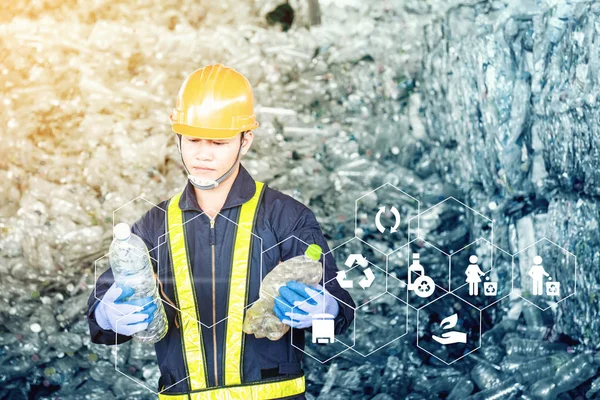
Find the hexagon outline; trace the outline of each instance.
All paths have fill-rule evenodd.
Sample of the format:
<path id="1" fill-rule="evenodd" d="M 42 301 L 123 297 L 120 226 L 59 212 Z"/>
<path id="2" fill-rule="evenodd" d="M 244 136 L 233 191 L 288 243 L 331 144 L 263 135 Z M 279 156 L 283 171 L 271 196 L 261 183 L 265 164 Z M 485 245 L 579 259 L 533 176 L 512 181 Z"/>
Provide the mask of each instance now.
<path id="1" fill-rule="evenodd" d="M 388 256 L 393 253 L 400 250 L 409 245 L 413 242 L 421 239 L 417 238 L 411 240 L 404 244 L 399 247 L 392 250 L 387 253 L 383 253 L 383 252 L 367 242 L 361 238 L 357 236 L 354 237 L 349 240 L 357 239 L 365 244 L 371 248 L 378 251 L 378 252 L 383 254 L 386 256 Z M 346 243 L 347 243 L 347 241 L 343 243 L 342 244 L 342 245 Z"/>
<path id="2" fill-rule="evenodd" d="M 113 216 L 112 220 L 113 228 L 113 240 L 114 238 L 115 217 L 115 213 L 122 208 L 138 199 L 144 200 L 146 202 L 159 209 L 166 213 L 166 210 L 162 208 L 148 200 L 143 197 L 143 193 L 139 195 L 135 198 L 131 200 L 130 200 L 124 204 L 113 210 Z"/>
<path id="3" fill-rule="evenodd" d="M 452 257 L 454 256 L 461 251 L 469 247 L 474 245 L 476 243 L 481 240 L 486 242 L 490 245 L 492 245 L 492 243 L 486 239 L 481 237 L 476 239 L 472 242 L 455 251 L 451 254 L 449 255 L 450 257 L 449 282 L 448 280 L 449 288 L 451 288 L 452 268 Z M 464 284 L 453 290 L 448 291 L 453 292 L 465 286 L 465 284 Z M 493 252 L 492 250 L 491 261 L 491 265 L 493 265 L 494 258 L 493 257 Z M 511 272 L 511 278 L 512 276 L 512 270 Z"/>
<path id="4" fill-rule="evenodd" d="M 294 235 L 291 235 L 286 238 L 282 240 L 274 245 L 270 246 L 268 249 L 261 251 L 261 269 L 260 273 L 262 279 L 262 262 L 263 254 L 288 240 L 293 238 L 301 242 L 307 246 L 307 247 L 311 245 L 310 244 L 301 239 Z M 262 288 L 263 280 L 261 280 L 259 288 L 259 293 Z M 277 298 L 265 292 L 266 295 L 274 299 L 274 300 Z M 330 252 L 327 252 L 322 254 L 323 260 L 325 256 L 325 255 L 329 253 Z M 323 281 L 324 279 L 324 269 L 323 267 L 322 279 Z M 262 244 L 261 247 L 262 249 Z M 250 303 L 253 304 L 255 303 Z M 248 307 L 250 306 L 249 304 Z"/>
<path id="5" fill-rule="evenodd" d="M 531 244 L 518 251 L 512 255 L 513 259 L 511 274 L 512 278 L 512 283 L 513 285 L 512 289 L 514 292 L 514 256 L 515 256 L 542 241 L 545 240 L 550 243 L 559 248 L 569 255 L 573 257 L 574 261 L 574 285 L 573 292 L 567 296 L 555 302 L 547 307 L 543 308 L 540 307 L 529 300 L 521 296 L 521 291 L 518 292 L 518 296 L 522 299 L 529 303 L 533 305 L 542 311 L 545 311 L 552 307 L 556 307 L 559 303 L 576 294 L 577 286 L 577 256 L 544 236 L 538 240 Z"/>
<path id="6" fill-rule="evenodd" d="M 130 379 L 139 385 L 143 387 L 157 395 L 165 391 L 174 386 L 180 382 L 187 379 L 190 375 L 189 374 L 184 378 L 169 386 L 157 392 L 155 390 L 151 389 L 143 383 L 134 378 L 129 376 L 118 368 L 118 355 L 119 347 L 117 344 L 115 347 L 115 356 L 114 369 L 118 372 Z M 179 308 L 167 303 L 161 298 L 159 298 L 161 301 L 177 310 L 181 314 L 182 312 Z M 133 311 L 124 315 L 117 319 L 117 325 L 116 327 L 118 331 L 118 322 L 126 316 L 131 314 L 136 311 Z M 200 325 L 202 324 L 194 316 L 189 316 Z M 118 334 L 119 333 L 115 332 L 115 343 L 118 343 Z M 177 316 L 174 317 L 177 318 Z"/>
<path id="7" fill-rule="evenodd" d="M 259 270 L 262 277 L 262 267 L 263 269 L 262 260 L 262 238 L 250 231 L 249 233 L 260 241 L 261 255 L 259 258 L 260 268 Z M 170 231 L 168 231 L 159 236 L 158 241 L 160 246 L 167 244 L 166 237 Z M 212 329 L 216 325 L 228 319 L 229 315 L 227 316 L 209 326 L 199 321 L 200 324 L 208 329 Z M 219 213 L 216 213 L 228 221 L 236 225 L 238 229 L 242 229 L 248 232 L 245 228 L 241 228 L 237 223 Z M 196 216 L 193 217 L 187 221 L 185 221 L 181 224 L 182 228 L 186 224 L 206 213 L 206 211 Z M 247 309 L 257 301 L 258 299 L 256 301 L 244 306 L 243 309 Z M 158 273 L 160 273 L 160 263 L 158 263 L 157 266 Z M 158 254 L 158 258 L 160 259 L 160 248 L 157 250 Z M 167 229 L 167 227 L 164 228 Z"/>
<path id="8" fill-rule="evenodd" d="M 445 199 L 437 203 L 431 207 L 423 211 L 422 213 L 424 213 L 434 208 L 451 199 L 470 209 L 472 211 L 483 217 L 490 222 L 493 222 L 493 220 L 487 217 L 464 203 L 452 196 L 450 196 Z"/>
<path id="9" fill-rule="evenodd" d="M 263 254 L 272 249 L 278 246 L 288 240 L 294 238 L 308 246 L 311 245 L 294 235 L 291 235 L 286 238 L 273 245 L 266 249 L 261 252 L 261 254 Z"/>
<path id="10" fill-rule="evenodd" d="M 419 313 L 420 309 L 417 309 L 417 323 L 416 327 L 417 333 L 416 338 L 417 336 L 417 347 L 422 350 L 439 360 L 443 362 L 448 366 L 452 364 L 470 354 L 481 348 L 482 338 L 482 333 L 481 328 L 482 324 L 481 319 L 481 315 L 482 311 L 478 309 L 479 313 L 479 345 L 472 350 L 458 358 L 449 363 L 419 346 L 419 337 L 418 333 L 419 327 Z M 449 292 L 442 296 L 441 296 L 432 302 L 427 305 L 431 304 L 436 301 L 441 299 L 447 295 L 452 295 L 462 301 L 465 301 L 453 293 Z"/>
<path id="11" fill-rule="evenodd" d="M 115 370 L 124 376 L 141 386 L 155 394 L 158 395 L 179 383 L 188 378 L 189 377 L 186 377 L 169 386 L 158 392 L 150 388 L 138 380 L 128 375 L 122 371 L 115 367 Z"/>
<path id="12" fill-rule="evenodd" d="M 351 238 L 340 244 L 334 248 L 329 250 L 328 252 L 324 253 L 324 255 L 326 255 L 333 252 L 341 247 L 346 244 L 356 239 L 370 247 L 373 250 L 379 253 L 385 257 L 387 257 L 387 255 L 381 251 L 374 247 L 369 244 L 360 238 L 355 236 Z M 368 262 L 372 265 L 383 271 L 381 268 L 370 262 Z M 387 273 L 387 269 L 383 272 Z"/>
<path id="13" fill-rule="evenodd" d="M 507 294 L 482 308 L 477 307 L 461 297 L 454 293 L 456 291 L 467 285 L 467 283 L 464 284 L 451 291 L 450 292 L 473 307 L 479 310 L 479 311 L 483 311 L 488 308 L 509 296 L 513 293 L 514 287 L 514 269 L 513 271 L 514 263 L 514 256 L 507 252 L 503 249 L 488 241 L 484 238 L 479 238 L 474 242 L 470 244 L 472 244 L 479 240 L 484 240 L 492 246 L 492 251 L 494 247 L 495 248 L 501 251 L 507 255 L 511 258 L 511 289 L 508 294 Z M 492 266 L 493 264 L 494 256 L 494 252 L 492 252 Z M 464 249 L 470 245 L 468 245 L 462 248 Z M 458 252 L 462 250 L 462 249 L 456 251 Z"/>
<path id="14" fill-rule="evenodd" d="M 407 307 L 409 307 L 416 311 L 418 309 L 408 303 L 408 290 L 406 290 L 406 300 L 402 299 L 390 292 L 386 288 L 386 292 L 395 298 L 405 303 L 406 303 Z M 390 276 L 389 272 L 387 278 L 392 278 L 405 285 L 404 289 L 407 289 L 406 284 L 405 282 L 401 280 L 396 277 L 391 275 Z"/>
<path id="15" fill-rule="evenodd" d="M 307 355 L 323 364 L 327 362 L 345 352 L 355 346 L 355 336 L 356 314 L 356 309 L 343 301 L 344 300 L 339 299 L 334 295 L 330 293 L 331 296 L 337 301 L 342 303 L 353 310 L 354 316 L 352 323 L 353 327 L 352 334 L 352 346 L 349 346 L 345 343 L 336 339 L 336 342 L 340 343 L 347 348 L 334 355 L 324 361 L 318 359 L 304 350 L 294 344 L 293 337 L 293 331 L 292 333 L 290 342 L 292 346 Z M 310 297 L 305 300 L 294 305 L 291 310 L 293 320 L 293 314 L 294 310 L 302 304 L 308 301 L 312 297 Z M 296 328 L 290 327 L 291 330 Z"/>
<path id="16" fill-rule="evenodd" d="M 544 240 L 545 240 L 550 243 L 563 250 L 563 251 L 576 258 L 576 255 L 572 253 L 566 249 L 544 236 L 538 240 L 533 243 L 514 253 L 513 256 L 514 256 L 522 252 L 531 247 Z"/>
<path id="17" fill-rule="evenodd" d="M 387 185 L 391 186 L 393 188 L 398 191 L 407 196 L 411 199 L 417 202 L 417 211 L 416 215 L 409 219 L 409 222 L 416 217 L 417 219 L 418 229 L 420 228 L 419 224 L 420 220 L 419 216 L 421 215 L 420 206 L 420 201 L 404 191 L 405 190 L 400 189 L 388 181 L 376 188 L 364 194 L 355 200 L 355 211 L 354 220 L 355 224 L 354 231 L 354 235 L 358 238 L 356 234 L 358 227 L 357 218 L 358 220 L 358 201 L 367 196 L 373 193 Z M 410 222 L 407 227 L 408 228 L 407 235 L 407 243 L 401 246 L 401 248 L 410 243 Z M 389 253 L 391 253 L 399 249 L 395 249 Z"/>
<path id="18" fill-rule="evenodd" d="M 347 348 L 333 356 L 329 358 L 324 361 L 318 359 L 304 350 L 300 348 L 293 343 L 293 334 L 292 336 L 291 345 L 295 348 L 301 351 L 305 354 L 323 364 L 345 352 L 349 350 L 353 346 L 349 346 L 341 341 L 336 341 Z M 266 249 L 261 252 L 261 263 L 262 261 L 262 255 L 266 252 L 274 248 L 284 242 L 293 238 L 301 242 L 307 246 L 311 245 L 295 235 L 291 235 L 286 238 L 273 245 Z M 326 255 L 330 253 L 334 250 L 354 239 L 355 238 L 350 238 L 350 239 L 330 250 L 322 254 L 322 258 L 324 259 Z M 356 311 L 354 308 L 338 298 L 331 294 L 336 300 L 353 309 L 356 314 Z M 308 300 L 307 299 L 293 306 L 292 309 L 292 314 L 294 309 Z M 324 275 L 325 269 L 323 268 L 322 280 L 324 281 Z M 325 287 L 327 283 L 331 282 L 331 280 L 323 283 L 323 287 Z M 267 295 L 271 297 L 277 302 L 276 298 L 267 293 Z M 355 319 L 353 319 L 353 323 L 355 326 Z M 291 330 L 296 328 L 290 327 Z M 354 341 L 354 333 L 353 335 L 353 343 Z M 262 280 L 261 282 L 261 288 L 262 286 Z M 262 277 L 262 270 L 261 275 Z"/>
<path id="19" fill-rule="evenodd" d="M 160 247 L 166 244 L 167 246 L 169 245 L 167 241 L 166 242 L 167 232 L 167 226 L 165 221 L 165 233 L 162 234 L 158 236 L 157 240 L 158 244 L 152 249 L 156 249 L 157 253 L 157 257 L 160 261 Z M 182 228 L 185 224 L 190 222 L 204 214 L 206 213 L 204 212 L 203 212 L 199 214 L 195 216 L 194 216 L 187 221 L 186 221 L 181 224 Z M 157 262 L 157 276 L 160 276 L 160 266 L 161 268 L 160 262 Z M 167 248 L 167 252 L 169 251 Z"/>
<path id="20" fill-rule="evenodd" d="M 442 287 L 441 288 L 436 282 L 435 285 L 437 287 L 445 293 L 441 296 L 436 299 L 429 302 L 418 308 L 416 308 L 408 303 L 408 289 L 407 292 L 407 302 L 410 307 L 418 311 L 420 309 L 428 305 L 450 293 L 450 292 Z M 419 240 L 429 245 L 442 253 L 450 258 L 450 255 L 441 250 L 434 245 L 422 238 L 415 238 L 411 243 L 414 241 Z M 449 258 L 448 267 L 448 278 L 450 275 L 450 260 Z M 391 252 L 388 256 L 402 249 L 404 246 Z M 395 278 L 401 282 L 399 279 Z M 393 296 L 397 298 L 399 297 Z M 389 272 L 388 275 L 389 278 Z"/>
<path id="21" fill-rule="evenodd" d="M 391 293 L 386 291 L 374 298 L 360 305 L 357 309 L 363 307 L 371 302 L 376 299 L 386 294 L 388 294 L 395 298 L 406 306 L 405 331 L 402 335 L 399 336 L 385 344 L 373 350 L 365 355 L 356 350 L 353 345 L 350 349 L 356 353 L 366 358 L 367 357 L 400 339 L 408 334 L 408 308 L 409 304 Z M 355 313 L 356 315 L 356 310 Z"/>
<path id="22" fill-rule="evenodd" d="M 408 231 L 409 237 L 411 232 L 410 223 L 415 217 L 420 217 L 420 215 L 434 208 L 451 199 L 469 209 L 482 217 L 487 220 L 491 223 L 491 234 L 492 244 L 494 241 L 494 231 L 493 227 L 494 221 L 457 199 L 453 196 L 450 196 L 445 199 L 439 202 L 425 210 L 421 212 L 416 216 L 409 219 Z M 417 238 L 420 238 L 420 222 L 418 219 L 417 224 Z"/>
<path id="23" fill-rule="evenodd" d="M 361 239 L 355 236 L 351 238 L 338 245 L 333 248 L 331 248 L 328 252 L 324 253 L 325 255 L 331 253 L 339 248 L 344 245 L 355 239 L 357 239 L 363 242 L 364 243 Z M 382 252 L 376 249 L 374 250 L 376 250 L 383 254 Z M 371 247 L 373 246 L 368 245 Z"/>
<path id="24" fill-rule="evenodd" d="M 292 346 L 297 349 L 301 351 L 306 355 L 321 363 L 322 364 L 324 364 L 328 362 L 334 358 L 338 356 L 351 349 L 353 347 L 349 347 L 344 343 L 338 340 L 338 344 L 339 343 L 346 347 L 347 348 L 343 350 L 331 357 L 323 361 L 320 360 L 314 356 L 301 349 L 292 343 Z M 295 328 L 290 328 L 293 329 Z"/>

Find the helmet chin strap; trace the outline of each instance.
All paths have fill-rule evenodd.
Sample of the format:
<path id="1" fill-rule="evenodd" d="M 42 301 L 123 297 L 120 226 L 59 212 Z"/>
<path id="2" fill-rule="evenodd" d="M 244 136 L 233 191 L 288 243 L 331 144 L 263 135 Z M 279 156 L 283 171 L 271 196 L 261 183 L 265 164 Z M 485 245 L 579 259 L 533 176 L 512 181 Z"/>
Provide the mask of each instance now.
<path id="1" fill-rule="evenodd" d="M 240 147 L 235 162 L 227 172 L 216 180 L 205 179 L 201 179 L 191 174 L 184 162 L 181 149 L 181 145 L 182 135 L 177 134 L 178 137 L 177 146 L 180 153 L 182 163 L 187 174 L 189 180 L 192 185 L 196 188 L 202 190 L 210 190 L 217 187 L 221 182 L 228 178 L 235 169 L 239 161 L 241 156 L 242 144 L 240 142 Z M 245 132 L 242 132 L 242 143 L 245 134 Z"/>

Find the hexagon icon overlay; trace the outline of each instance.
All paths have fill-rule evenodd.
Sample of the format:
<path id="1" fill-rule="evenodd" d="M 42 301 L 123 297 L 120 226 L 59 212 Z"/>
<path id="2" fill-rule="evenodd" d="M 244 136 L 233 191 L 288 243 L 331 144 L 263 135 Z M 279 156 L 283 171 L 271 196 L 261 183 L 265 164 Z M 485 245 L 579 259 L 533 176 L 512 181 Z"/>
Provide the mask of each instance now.
<path id="1" fill-rule="evenodd" d="M 544 237 L 514 254 L 513 273 L 513 287 L 524 300 L 544 311 L 551 307 L 576 294 L 577 264 L 577 259 L 575 255 L 559 245 Z"/>
<path id="2" fill-rule="evenodd" d="M 148 210 L 141 208 L 148 205 L 152 206 L 151 209 L 155 208 L 162 211 L 164 217 L 166 210 L 151 202 L 140 195 L 119 207 L 113 211 L 113 230 L 116 225 L 123 222 L 128 224 L 130 227 L 141 217 Z M 113 240 L 114 238 L 114 232 L 113 234 Z"/>
<path id="3" fill-rule="evenodd" d="M 353 238 L 328 251 L 333 256 L 338 272 L 338 276 L 334 278 L 328 279 L 328 283 L 334 279 L 350 294 L 357 306 L 368 302 L 378 297 L 386 292 L 387 274 L 386 275 L 387 266 L 385 253 L 384 254 L 357 238 Z M 324 257 L 324 268 L 329 267 L 328 262 L 329 257 Z"/>
<path id="4" fill-rule="evenodd" d="M 323 364 L 329 361 L 354 347 L 355 343 L 355 334 L 356 312 L 355 308 L 332 295 L 332 297 L 342 305 L 349 307 L 354 313 L 354 319 L 350 326 L 343 334 L 335 334 L 335 317 L 329 314 L 321 313 L 315 315 L 312 320 L 313 326 L 303 329 L 306 333 L 302 344 L 297 342 L 298 337 L 294 331 L 297 328 L 292 328 L 291 345 L 310 357 Z M 305 303 L 310 301 L 312 297 L 298 304 L 292 309 L 291 316 L 292 320 L 301 306 Z"/>
<path id="5" fill-rule="evenodd" d="M 513 259 L 511 255 L 484 239 L 480 238 L 451 255 L 451 275 L 450 279 L 451 291 L 466 302 L 481 310 L 494 304 L 511 294 L 512 288 L 512 271 Z"/>
<path id="6" fill-rule="evenodd" d="M 450 255 L 479 238 L 486 239 L 489 243 L 494 243 L 493 234 L 493 221 L 489 218 L 462 202 L 451 196 L 418 214 L 420 218 L 412 218 L 409 222 L 409 234 L 411 238 L 418 238 L 426 240 L 441 251 Z M 480 232 L 477 237 L 470 238 L 470 232 Z"/>
<path id="7" fill-rule="evenodd" d="M 402 190 L 387 182 L 386 183 L 362 196 L 355 201 L 355 236 L 360 238 L 373 247 L 377 247 L 377 243 L 393 242 L 394 244 L 391 249 L 378 249 L 386 254 L 405 245 L 410 242 L 409 231 L 409 223 L 414 217 L 418 223 L 420 208 L 420 202 Z"/>
<path id="8" fill-rule="evenodd" d="M 397 340 L 406 334 L 407 314 L 407 305 L 405 301 L 387 292 L 388 280 L 387 271 L 387 258 L 384 254 L 358 238 L 353 238 L 338 246 L 330 251 L 338 269 L 338 277 L 328 280 L 328 282 L 337 279 L 341 286 L 350 294 L 357 306 L 356 308 L 354 324 L 348 330 L 356 337 L 352 351 L 365 357 Z M 324 258 L 326 264 L 329 258 Z M 367 279 L 370 275 L 372 282 Z"/>
<path id="9" fill-rule="evenodd" d="M 118 372 L 147 390 L 157 395 L 166 391 L 172 387 L 185 380 L 188 379 L 189 375 L 167 387 L 161 388 L 158 391 L 146 385 L 146 384 L 135 377 L 130 375 L 129 371 L 120 369 L 118 353 L 120 346 L 115 346 L 115 356 L 114 369 Z M 184 314 L 179 308 L 173 306 L 164 300 L 160 299 L 166 312 L 168 308 L 170 308 L 178 313 Z M 192 321 L 197 323 L 199 328 L 197 329 L 202 329 L 201 326 L 206 326 L 196 319 L 196 316 L 186 313 Z M 201 349 L 202 343 L 200 343 L 200 335 L 196 347 L 192 349 L 197 351 L 197 350 Z M 116 328 L 118 331 L 119 321 L 126 316 L 124 316 L 117 320 Z M 189 350 L 191 345 L 194 343 L 186 342 Z M 115 332 L 115 343 L 118 336 Z M 214 324 L 210 329 L 216 329 Z M 136 340 L 134 336 L 134 340 Z"/>
<path id="10" fill-rule="evenodd" d="M 439 360 L 449 365 L 463 358 L 481 347 L 481 312 L 452 293 L 448 293 L 417 311 L 417 347 Z"/>
<path id="11" fill-rule="evenodd" d="M 407 334 L 408 318 L 408 307 L 407 303 L 387 292 L 374 299 L 357 307 L 355 317 L 354 331 L 355 339 L 355 344 L 351 350 L 365 357 L 367 357 L 400 339 Z"/>
<path id="12" fill-rule="evenodd" d="M 388 255 L 388 291 L 396 297 L 404 298 L 400 292 L 406 290 L 406 302 L 415 309 L 421 308 L 440 297 L 448 293 L 448 281 L 450 262 L 450 256 L 423 239 L 416 239 L 411 242 L 409 246 L 405 246 Z"/>
<path id="13" fill-rule="evenodd" d="M 354 345 L 354 335 L 352 329 L 347 330 L 343 335 L 334 335 L 333 339 L 331 343 L 312 343 L 312 328 L 303 329 L 307 334 L 303 343 L 298 343 L 298 336 L 292 332 L 292 338 L 291 345 L 308 356 L 322 363 L 327 362 L 348 350 Z M 295 236 L 292 235 L 269 247 L 262 252 L 263 258 L 268 257 L 272 259 L 279 256 L 279 252 L 278 247 L 284 245 L 290 241 L 296 242 L 292 245 L 297 248 L 299 254 L 304 253 L 310 244 Z M 261 282 L 261 293 L 271 298 L 275 301 L 279 293 L 271 293 L 272 288 L 263 288 L 264 278 Z M 299 306 L 309 301 L 310 298 L 300 303 L 295 304 L 291 311 L 293 317 Z M 319 277 L 321 282 L 325 282 L 325 268 L 322 267 Z M 327 256 L 330 255 L 331 251 L 322 254 L 322 265 L 325 265 Z M 338 303 L 346 305 L 355 312 L 355 308 L 350 305 L 345 304 L 342 300 L 338 299 L 332 294 Z M 292 271 L 298 274 L 298 281 L 303 281 L 300 278 L 302 274 L 302 270 Z M 331 278 L 323 285 L 327 288 L 329 283 L 336 278 Z M 329 324 L 326 320 L 321 323 L 321 325 Z M 263 277 L 269 272 L 265 271 L 261 274 Z M 318 317 L 319 320 L 327 318 Z"/>
<path id="14" fill-rule="evenodd" d="M 130 227 L 148 210 L 140 210 L 140 206 L 135 206 L 135 202 L 143 201 L 156 208 L 164 213 L 166 211 L 149 201 L 140 195 L 121 206 L 113 211 L 113 228 L 117 223 L 126 222 Z M 130 371 L 124 371 L 119 368 L 118 357 L 119 346 L 115 346 L 114 359 L 114 367 L 116 371 L 151 392 L 158 395 L 163 392 L 158 392 L 134 376 L 130 375 Z M 95 260 L 94 267 L 95 282 L 97 282 L 99 275 L 99 269 L 105 272 L 110 266 L 109 260 L 111 252 L 110 252 Z M 141 252 L 136 248 L 129 250 L 143 262 L 149 257 L 151 263 L 160 266 L 159 262 L 156 258 L 152 257 L 151 252 L 159 246 L 157 246 L 152 249 L 147 249 L 148 253 Z M 172 305 L 160 298 L 153 301 L 160 301 L 166 311 Z M 104 301 L 97 296 L 96 287 L 94 287 L 94 297 L 101 302 Z M 117 331 L 118 329 L 119 321 L 130 314 L 126 314 L 117 320 Z M 115 342 L 117 342 L 118 335 L 115 331 Z M 164 388 L 165 391 L 170 388 Z M 154 268 L 151 264 L 150 268 Z M 132 218 L 131 214 L 135 215 Z"/>

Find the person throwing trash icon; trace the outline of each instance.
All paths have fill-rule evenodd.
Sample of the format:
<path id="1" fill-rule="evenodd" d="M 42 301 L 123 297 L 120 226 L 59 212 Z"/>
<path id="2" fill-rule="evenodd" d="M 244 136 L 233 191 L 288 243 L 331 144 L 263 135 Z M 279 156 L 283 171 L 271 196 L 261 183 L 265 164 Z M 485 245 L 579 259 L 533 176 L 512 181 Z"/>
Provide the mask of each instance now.
<path id="1" fill-rule="evenodd" d="M 486 275 L 477 265 L 478 260 L 477 256 L 471 255 L 469 258 L 469 262 L 471 263 L 466 270 L 465 273 L 467 277 L 465 282 L 469 283 L 469 293 L 471 296 L 478 295 L 478 285 L 481 280 L 480 276 Z"/>
<path id="2" fill-rule="evenodd" d="M 543 284 L 544 276 L 549 277 L 549 274 L 545 270 L 541 264 L 542 262 L 542 256 L 535 256 L 533 259 L 534 264 L 527 273 L 533 280 L 533 295 L 543 295 Z"/>

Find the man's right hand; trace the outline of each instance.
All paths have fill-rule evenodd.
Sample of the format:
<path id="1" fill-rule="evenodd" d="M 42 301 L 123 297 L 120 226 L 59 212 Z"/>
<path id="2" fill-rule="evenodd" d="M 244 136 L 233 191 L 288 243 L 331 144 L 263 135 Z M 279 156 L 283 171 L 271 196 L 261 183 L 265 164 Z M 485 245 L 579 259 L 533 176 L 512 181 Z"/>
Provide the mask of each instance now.
<path id="1" fill-rule="evenodd" d="M 111 330 L 123 335 L 130 336 L 147 328 L 152 321 L 157 307 L 152 297 L 146 297 L 127 301 L 126 299 L 134 294 L 134 289 L 130 287 L 126 286 L 122 288 L 113 283 L 94 311 L 96 321 L 101 328 L 105 330 Z"/>

